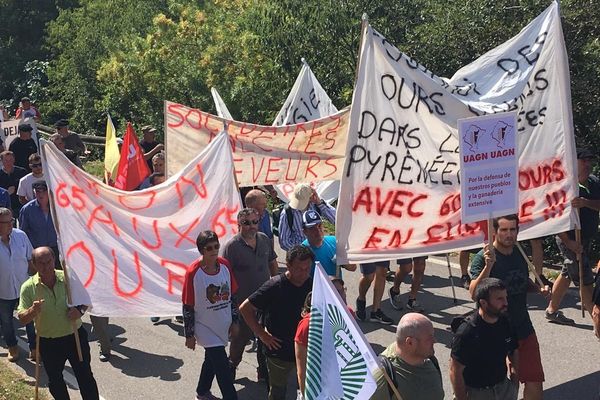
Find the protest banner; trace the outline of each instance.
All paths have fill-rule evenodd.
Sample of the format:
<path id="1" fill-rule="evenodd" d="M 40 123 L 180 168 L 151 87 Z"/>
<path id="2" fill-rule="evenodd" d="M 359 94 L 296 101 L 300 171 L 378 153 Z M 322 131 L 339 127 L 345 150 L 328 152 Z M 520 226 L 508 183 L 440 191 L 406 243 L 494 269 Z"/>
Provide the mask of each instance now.
<path id="1" fill-rule="evenodd" d="M 313 282 L 307 353 L 306 378 L 305 391 L 304 395 L 306 400 L 329 399 L 368 399 L 375 392 L 377 385 L 374 375 L 380 368 L 376 356 L 363 334 L 354 317 L 350 315 L 347 306 L 342 300 L 321 265 L 317 261 Z"/>
<path id="2" fill-rule="evenodd" d="M 20 119 L 8 120 L 0 123 L 2 134 L 1 138 L 5 149 L 8 150 L 10 145 L 14 139 L 18 137 L 19 133 L 18 126 L 23 123 L 28 124 L 33 128 L 32 134 L 32 138 L 36 143 L 39 149 L 39 143 L 37 135 L 37 126 L 35 122 L 34 118 L 29 117 L 22 120 Z"/>
<path id="3" fill-rule="evenodd" d="M 462 119 L 458 120 L 459 143 L 461 182 L 461 223 L 472 223 L 518 212 L 518 164 L 516 144 L 517 117 L 515 112 L 505 113 Z"/>
<path id="4" fill-rule="evenodd" d="M 302 58 L 302 68 L 286 100 L 272 125 L 275 126 L 280 126 L 297 123 L 302 121 L 307 122 L 337 113 L 338 111 L 330 98 L 317 79 L 312 70 L 304 58 Z M 339 180 L 326 180 L 324 181 L 310 181 L 311 186 L 315 189 L 320 198 L 330 202 L 337 199 L 339 191 Z M 295 185 L 291 183 L 274 186 L 279 198 L 288 203 Z"/>
<path id="5" fill-rule="evenodd" d="M 568 64 L 560 20 L 558 3 L 554 2 L 516 36 L 458 71 L 451 79 L 440 78 L 413 59 L 401 52 L 369 25 L 361 42 L 360 61 L 349 126 L 347 157 L 342 177 L 336 227 L 338 263 L 371 262 L 478 247 L 485 237 L 480 224 L 462 222 L 461 217 L 460 179 L 457 120 L 464 118 L 513 111 L 517 112 L 517 131 L 520 240 L 555 234 L 572 228 L 578 221 L 569 204 L 576 191 L 576 159 L 572 120 Z"/>
<path id="6" fill-rule="evenodd" d="M 264 126 L 242 122 L 227 120 L 184 105 L 165 101 L 165 137 L 168 175 L 173 175 L 205 148 L 226 125 L 232 150 L 236 174 L 239 186 L 246 186 L 339 179 L 344 162 L 347 134 L 346 134 L 349 112 L 345 111 L 309 122 L 279 127 Z"/>
<path id="7" fill-rule="evenodd" d="M 127 192 L 108 186 L 76 167 L 52 144 L 44 142 L 43 146 L 45 175 L 51 190 L 56 212 L 53 216 L 60 226 L 60 249 L 69 270 L 77 275 L 89 292 L 93 303 L 93 314 L 101 316 L 128 317 L 173 316 L 181 313 L 181 289 L 185 273 L 189 265 L 199 257 L 195 241 L 199 231 L 210 230 L 216 232 L 223 244 L 237 233 L 237 213 L 242 205 L 234 181 L 232 157 L 227 136 L 223 133 L 215 138 L 210 146 L 165 183 L 141 191 Z"/>

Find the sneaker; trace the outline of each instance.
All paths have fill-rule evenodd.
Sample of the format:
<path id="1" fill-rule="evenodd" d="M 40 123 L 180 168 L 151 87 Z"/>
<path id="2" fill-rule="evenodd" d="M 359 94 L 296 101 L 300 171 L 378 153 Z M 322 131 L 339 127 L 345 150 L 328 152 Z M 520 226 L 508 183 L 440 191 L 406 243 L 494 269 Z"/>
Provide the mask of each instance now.
<path id="1" fill-rule="evenodd" d="M 370 315 L 369 321 L 372 322 L 378 322 L 382 324 L 389 325 L 393 323 L 393 320 L 384 314 L 381 310 L 382 309 L 379 309 L 375 312 L 371 312 Z"/>
<path id="2" fill-rule="evenodd" d="M 16 345 L 8 347 L 8 353 L 9 353 L 8 357 L 8 361 L 10 362 L 14 362 L 18 361 L 20 354 L 19 348 L 18 345 Z"/>
<path id="3" fill-rule="evenodd" d="M 174 318 L 175 322 L 179 323 L 183 323 L 183 316 L 175 316 Z"/>
<path id="4" fill-rule="evenodd" d="M 196 394 L 196 395 L 195 399 L 198 400 L 221 400 L 221 399 L 213 395 L 209 392 L 205 393 L 207 394 L 201 395 Z"/>
<path id="5" fill-rule="evenodd" d="M 425 310 L 416 299 L 409 299 L 407 303 L 407 309 L 414 312 L 421 313 L 425 311 Z"/>
<path id="6" fill-rule="evenodd" d="M 366 302 L 365 300 L 361 300 L 357 298 L 356 301 L 356 315 L 361 321 L 365 321 L 366 317 L 366 309 L 365 311 L 366 306 Z"/>
<path id="7" fill-rule="evenodd" d="M 160 318 L 158 317 L 151 317 L 150 319 L 152 323 L 156 323 L 159 322 Z"/>
<path id="8" fill-rule="evenodd" d="M 389 292 L 389 297 L 390 303 L 394 309 L 398 310 L 402 310 L 403 306 L 402 302 L 400 298 L 400 292 L 395 292 L 392 287 L 390 287 Z"/>
<path id="9" fill-rule="evenodd" d="M 462 275 L 461 278 L 461 284 L 464 289 L 469 290 L 471 279 L 469 275 Z"/>
<path id="10" fill-rule="evenodd" d="M 564 316 L 563 312 L 559 310 L 553 313 L 551 313 L 546 310 L 545 315 L 546 319 L 552 322 L 563 325 L 574 325 L 575 321 L 565 316 Z"/>
<path id="11" fill-rule="evenodd" d="M 100 353 L 99 356 L 99 360 L 102 362 L 108 362 L 110 358 L 110 353 Z"/>

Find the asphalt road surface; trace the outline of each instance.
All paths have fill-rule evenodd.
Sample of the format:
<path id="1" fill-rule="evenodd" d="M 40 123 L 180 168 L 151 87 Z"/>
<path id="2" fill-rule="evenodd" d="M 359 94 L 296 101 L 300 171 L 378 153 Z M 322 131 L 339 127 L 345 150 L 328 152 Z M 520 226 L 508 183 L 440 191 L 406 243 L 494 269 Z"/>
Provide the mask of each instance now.
<path id="1" fill-rule="evenodd" d="M 109 362 L 103 363 L 98 360 L 98 349 L 94 334 L 90 335 L 92 354 L 92 368 L 98 383 L 102 397 L 107 400 L 136 399 L 193 399 L 204 353 L 201 348 L 194 351 L 184 348 L 183 325 L 165 318 L 155 325 L 147 318 L 115 318 L 110 320 L 110 332 L 114 339 L 112 356 Z M 544 317 L 546 302 L 540 295 L 531 294 L 529 298 L 529 310 L 539 339 L 546 378 L 544 386 L 544 398 L 552 400 L 600 400 L 600 342 L 593 336 L 591 318 L 583 319 L 577 305 L 577 291 L 572 287 L 564 301 L 564 313 L 577 322 L 574 327 L 556 325 L 546 321 Z M 449 347 L 452 335 L 448 329 L 451 318 L 474 308 L 465 289 L 456 286 L 457 301 L 454 305 L 445 258 L 429 257 L 425 278 L 418 299 L 426 308 L 425 314 L 433 321 L 437 343 L 435 349 L 443 373 L 444 387 L 447 399 L 453 399 L 448 373 Z M 247 351 L 237 373 L 236 389 L 240 400 L 266 399 L 267 390 L 265 386 L 256 382 L 256 353 Z M 386 326 L 362 321 L 360 325 L 376 353 L 381 352 L 395 337 L 395 325 Z M 357 269 L 354 273 L 345 271 L 344 278 L 348 288 L 348 301 L 354 306 L 360 274 Z M 397 322 L 405 311 L 395 311 L 389 304 L 387 291 L 391 284 L 387 283 L 382 310 Z M 30 377 L 34 377 L 34 364 L 23 357 L 13 368 L 20 369 Z M 66 377 L 71 387 L 76 389 L 76 383 L 71 374 L 71 370 L 67 368 Z M 3 341 L 0 348 L 0 358 L 5 363 L 7 354 Z M 215 380 L 212 392 L 219 397 L 220 393 Z M 24 348 L 25 332 L 20 329 L 21 344 Z M 403 283 L 401 290 L 405 302 L 407 286 Z M 84 319 L 86 328 L 90 331 L 89 317 Z M 452 269 L 458 285 L 458 269 Z M 80 398 L 77 392 L 72 390 L 72 399 Z M 288 398 L 295 399 L 295 392 L 290 390 Z M 371 303 L 371 290 L 367 296 L 367 305 Z M 42 385 L 46 385 L 45 375 L 42 371 Z"/>

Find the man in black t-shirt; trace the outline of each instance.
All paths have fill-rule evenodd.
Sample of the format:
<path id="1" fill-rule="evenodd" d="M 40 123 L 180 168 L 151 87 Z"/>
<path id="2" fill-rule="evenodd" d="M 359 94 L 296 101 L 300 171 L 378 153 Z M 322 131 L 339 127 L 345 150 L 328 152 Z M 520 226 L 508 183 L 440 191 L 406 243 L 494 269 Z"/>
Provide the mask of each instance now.
<path id="1" fill-rule="evenodd" d="M 508 318 L 516 334 L 519 344 L 520 363 L 518 373 L 519 382 L 524 383 L 524 398 L 528 400 L 542 399 L 544 375 L 539 345 L 527 308 L 527 292 L 529 284 L 528 269 L 526 261 L 515 247 L 518 231 L 518 216 L 513 214 L 493 219 L 494 236 L 492 249 L 489 244 L 485 244 L 484 249 L 474 256 L 470 268 L 470 272 L 472 280 L 469 289 L 471 296 L 475 299 L 475 289 L 482 280 L 489 277 L 497 278 L 502 280 L 507 289 L 508 301 Z M 550 289 L 546 285 L 541 291 L 545 295 Z"/>
<path id="2" fill-rule="evenodd" d="M 595 176 L 591 174 L 595 154 L 587 149 L 577 148 L 577 158 L 579 189 L 579 197 L 572 200 L 571 206 L 579 210 L 581 229 L 581 243 L 576 242 L 575 231 L 564 232 L 557 235 L 556 241 L 564 261 L 562 271 L 555 281 L 551 299 L 546 310 L 546 318 L 551 322 L 568 325 L 573 325 L 575 321 L 567 317 L 559 310 L 561 302 L 572 281 L 578 286 L 580 285 L 579 268 L 579 257 L 583 257 L 583 271 L 582 302 L 588 312 L 592 314 L 592 295 L 594 278 L 591 269 L 589 254 L 591 241 L 598 231 L 600 203 L 600 180 Z"/>
<path id="3" fill-rule="evenodd" d="M 24 123 L 19 125 L 19 136 L 12 141 L 8 149 L 14 153 L 15 161 L 15 165 L 25 169 L 28 173 L 32 172 L 29 166 L 29 156 L 38 152 L 38 149 L 35 141 L 32 137 L 32 132 L 33 128 L 28 124 Z"/>
<path id="4" fill-rule="evenodd" d="M 456 400 L 477 399 L 503 399 L 508 400 L 517 399 L 518 391 L 518 383 L 516 373 L 518 369 L 518 343 L 517 338 L 506 316 L 508 309 L 508 298 L 506 286 L 500 279 L 492 278 L 486 278 L 481 280 L 475 290 L 475 298 L 478 308 L 477 313 L 465 319 L 458 329 L 453 339 L 452 346 L 450 369 L 450 376 Z M 510 364 L 510 381 L 507 376 L 507 357 Z"/>
<path id="5" fill-rule="evenodd" d="M 144 157 L 149 167 L 152 171 L 153 166 L 152 161 L 154 155 L 164 150 L 164 145 L 156 141 L 155 140 L 156 129 L 148 125 L 143 127 L 142 128 L 143 139 L 139 143 L 142 148 L 144 152 Z"/>
<path id="6" fill-rule="evenodd" d="M 288 251 L 286 257 L 287 271 L 270 279 L 244 301 L 240 307 L 240 312 L 246 323 L 254 333 L 265 345 L 269 378 L 269 400 L 284 400 L 286 394 L 288 377 L 295 367 L 295 359 L 294 338 L 298 324 L 301 319 L 301 311 L 307 295 L 312 289 L 312 280 L 309 275 L 311 266 L 314 261 L 314 255 L 310 249 L 300 245 L 296 245 Z M 259 323 L 256 317 L 256 311 L 261 311 L 264 317 L 264 329 Z"/>

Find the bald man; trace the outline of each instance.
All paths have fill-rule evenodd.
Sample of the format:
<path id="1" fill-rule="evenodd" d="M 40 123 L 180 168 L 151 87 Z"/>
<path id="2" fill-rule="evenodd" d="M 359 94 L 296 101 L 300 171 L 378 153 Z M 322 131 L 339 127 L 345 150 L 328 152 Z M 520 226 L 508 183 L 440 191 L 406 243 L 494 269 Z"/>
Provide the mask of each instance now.
<path id="1" fill-rule="evenodd" d="M 408 313 L 403 316 L 397 325 L 396 340 L 380 355 L 388 360 L 394 371 L 391 377 L 403 400 L 444 400 L 444 394 L 441 374 L 438 362 L 434 355 L 434 329 L 432 323 L 427 317 L 417 313 Z M 390 389 L 383 375 L 379 375 L 377 379 L 378 387 L 372 399 L 377 400 L 387 400 L 392 398 Z"/>
<path id="2" fill-rule="evenodd" d="M 244 199 L 247 208 L 254 208 L 258 213 L 259 219 L 259 223 L 258 227 L 259 231 L 265 234 L 272 242 L 274 245 L 274 238 L 269 213 L 267 210 L 267 203 L 268 203 L 266 194 L 262 191 L 258 189 L 251 189 L 246 195 Z"/>

